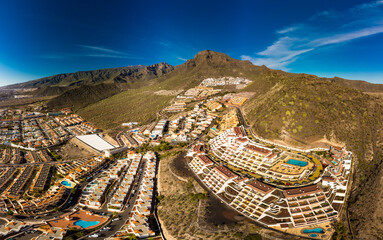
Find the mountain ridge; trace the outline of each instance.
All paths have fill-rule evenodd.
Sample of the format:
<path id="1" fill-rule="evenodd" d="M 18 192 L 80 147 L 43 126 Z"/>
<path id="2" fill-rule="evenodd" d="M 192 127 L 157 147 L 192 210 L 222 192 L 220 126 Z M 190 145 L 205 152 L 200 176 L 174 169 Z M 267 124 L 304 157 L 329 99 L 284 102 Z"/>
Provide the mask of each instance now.
<path id="1" fill-rule="evenodd" d="M 124 67 L 108 68 L 93 70 L 83 71 L 79 71 L 72 73 L 63 73 L 34 80 L 16 84 L 9 85 L 4 87 L 11 88 L 36 88 L 50 86 L 69 87 L 74 86 L 78 86 L 84 84 L 95 84 L 103 82 L 113 83 L 126 83 L 130 80 L 131 81 L 137 80 L 140 76 L 144 75 L 145 77 L 150 78 L 154 77 L 153 75 L 157 76 L 161 76 L 169 71 L 173 70 L 174 67 L 170 65 L 165 62 L 161 62 L 161 63 L 149 65 L 145 66 L 145 65 L 128 66 Z"/>
<path id="2" fill-rule="evenodd" d="M 72 73 L 63 73 L 21 83 L 5 86 L 2 88 L 38 88 L 36 92 L 37 95 L 42 92 L 46 95 L 51 93 L 63 93 L 63 89 L 68 90 L 74 87 L 103 83 L 112 83 L 122 88 L 132 88 L 136 85 L 141 86 L 145 84 L 136 84 L 142 80 L 151 80 L 157 78 L 162 78 L 158 81 L 164 81 L 164 76 L 170 74 L 165 78 L 170 78 L 180 72 L 197 67 L 193 72 L 206 72 L 206 68 L 199 66 L 206 65 L 219 69 L 217 71 L 206 73 L 213 76 L 207 76 L 205 77 L 224 76 L 230 74 L 234 76 L 239 76 L 242 72 L 230 71 L 224 71 L 223 73 L 221 68 L 229 66 L 236 68 L 241 68 L 244 70 L 253 68 L 252 73 L 246 75 L 256 75 L 262 72 L 269 70 L 282 72 L 286 74 L 296 74 L 286 72 L 279 70 L 272 70 L 263 65 L 258 67 L 247 60 L 240 60 L 232 58 L 226 54 L 209 50 L 203 50 L 196 54 L 193 59 L 189 59 L 183 64 L 173 66 L 165 62 L 149 65 L 140 65 L 92 70 L 83 71 L 79 71 Z M 333 82 L 336 82 L 345 86 L 365 92 L 383 92 L 383 84 L 376 84 L 361 80 L 350 80 L 334 76 L 336 77 L 330 78 L 319 77 L 322 79 Z M 60 87 L 61 89 L 56 88 L 57 92 L 52 89 L 44 90 L 46 86 L 55 87 Z M 202 78 L 204 74 L 198 74 L 192 73 L 193 77 Z M 175 69 L 177 73 L 172 73 Z M 255 74 L 256 70 L 259 73 Z"/>

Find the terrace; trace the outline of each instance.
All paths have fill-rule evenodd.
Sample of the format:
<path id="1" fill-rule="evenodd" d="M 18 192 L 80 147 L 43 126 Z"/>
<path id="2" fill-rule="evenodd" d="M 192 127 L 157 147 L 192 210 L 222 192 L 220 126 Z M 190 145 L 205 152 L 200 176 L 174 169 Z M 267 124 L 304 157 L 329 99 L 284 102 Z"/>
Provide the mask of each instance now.
<path id="1" fill-rule="evenodd" d="M 88 211 L 79 210 L 64 217 L 56 220 L 49 221 L 48 224 L 50 227 L 57 228 L 66 229 L 70 228 L 85 229 L 91 229 L 101 225 L 105 223 L 108 219 L 108 217 L 102 216 L 95 214 L 92 213 Z M 86 224 L 88 223 L 86 222 L 90 223 L 92 224 Z"/>

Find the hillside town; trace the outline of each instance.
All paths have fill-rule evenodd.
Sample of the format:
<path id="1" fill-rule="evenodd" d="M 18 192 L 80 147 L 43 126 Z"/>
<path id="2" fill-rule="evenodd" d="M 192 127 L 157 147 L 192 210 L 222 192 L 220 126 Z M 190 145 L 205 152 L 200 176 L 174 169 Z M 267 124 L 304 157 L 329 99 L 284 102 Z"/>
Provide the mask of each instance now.
<path id="1" fill-rule="evenodd" d="M 301 149 L 264 140 L 253 134 L 242 113 L 242 105 L 255 94 L 247 91 L 235 92 L 223 90 L 222 86 L 234 86 L 240 90 L 252 82 L 245 78 L 205 78 L 199 86 L 182 91 L 160 90 L 154 94 L 174 96 L 173 100 L 156 114 L 156 120 L 151 122 L 124 122 L 114 139 L 67 107 L 59 112 L 32 112 L 19 109 L 2 109 L 1 114 L 1 124 L 0 137 L 2 145 L 0 153 L 0 215 L 7 223 L 0 228 L 0 236 L 8 237 L 25 234 L 33 239 L 75 239 L 84 237 L 98 239 L 108 239 L 149 238 L 158 239 L 165 238 L 162 228 L 167 227 L 160 223 L 157 215 L 159 170 L 160 155 L 170 153 L 172 148 L 184 153 L 185 167 L 191 170 L 193 177 L 208 194 L 217 198 L 234 212 L 261 226 L 282 233 L 312 239 L 328 239 L 334 231 L 333 225 L 342 213 L 348 195 L 353 155 L 345 147 L 333 146 L 327 148 Z M 80 151 L 81 155 L 71 159 L 65 157 Z M 34 219 L 27 222 L 21 219 Z"/>
<path id="2" fill-rule="evenodd" d="M 43 114 L 40 112 L 25 112 L 19 109 L 17 110 L 1 109 L 0 112 L 1 120 L 0 139 L 5 145 L 19 146 L 28 149 L 40 149 L 55 146 L 63 143 L 72 136 L 88 134 L 98 132 L 99 130 L 75 114 L 69 114 L 64 110 L 58 113 L 51 113 Z"/>

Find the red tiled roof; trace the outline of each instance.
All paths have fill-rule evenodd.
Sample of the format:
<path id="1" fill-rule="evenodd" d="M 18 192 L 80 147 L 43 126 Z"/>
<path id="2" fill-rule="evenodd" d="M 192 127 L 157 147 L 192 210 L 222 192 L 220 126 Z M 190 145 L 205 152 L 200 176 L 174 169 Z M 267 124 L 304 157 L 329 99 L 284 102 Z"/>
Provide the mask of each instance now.
<path id="1" fill-rule="evenodd" d="M 267 149 L 261 148 L 254 145 L 247 145 L 245 148 L 252 151 L 257 152 L 257 153 L 262 155 L 267 156 L 273 152 Z"/>
<path id="2" fill-rule="evenodd" d="M 245 138 L 238 138 L 236 139 L 235 140 L 242 143 L 249 141 Z"/>
<path id="3" fill-rule="evenodd" d="M 237 175 L 225 167 L 223 166 L 220 166 L 213 168 L 216 169 L 219 173 L 225 177 L 225 178 L 230 179 L 237 177 Z"/>
<path id="4" fill-rule="evenodd" d="M 204 165 L 209 165 L 214 163 L 205 155 L 201 155 L 197 156 L 197 157 L 200 161 L 204 163 Z"/>
<path id="5" fill-rule="evenodd" d="M 331 177 L 326 176 L 322 178 L 324 181 L 335 182 L 336 182 L 336 179 Z"/>
<path id="6" fill-rule="evenodd" d="M 284 189 L 283 194 L 286 198 L 290 197 L 293 197 L 302 196 L 315 193 L 317 192 L 321 192 L 322 190 L 319 186 L 315 184 L 316 185 L 312 185 L 304 187 L 291 189 L 285 190 Z"/>
<path id="7" fill-rule="evenodd" d="M 239 137 L 243 137 L 244 135 L 243 131 L 242 131 L 241 127 L 234 127 L 234 131 L 237 136 Z"/>
<path id="8" fill-rule="evenodd" d="M 338 146 L 331 146 L 334 148 L 339 151 L 342 151 L 342 147 Z"/>
<path id="9" fill-rule="evenodd" d="M 257 180 L 255 180 L 251 182 L 246 185 L 249 186 L 251 188 L 264 194 L 267 194 L 275 189 L 274 187 L 268 185 Z"/>
<path id="10" fill-rule="evenodd" d="M 237 184 L 238 183 L 248 180 L 248 178 L 246 177 L 241 177 L 234 180 Z"/>

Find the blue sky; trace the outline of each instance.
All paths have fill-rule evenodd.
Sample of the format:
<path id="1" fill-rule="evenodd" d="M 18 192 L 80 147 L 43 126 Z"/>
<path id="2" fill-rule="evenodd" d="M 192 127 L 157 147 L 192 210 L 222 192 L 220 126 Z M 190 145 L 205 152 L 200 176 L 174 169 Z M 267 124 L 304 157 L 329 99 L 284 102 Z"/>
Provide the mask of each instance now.
<path id="1" fill-rule="evenodd" d="M 181 64 L 187 59 L 193 58 L 199 51 L 207 49 L 226 53 L 234 58 L 248 60 L 257 65 L 262 65 L 291 72 L 304 72 L 326 77 L 338 76 L 350 79 L 359 79 L 383 84 L 383 1 L 324 0 L 312 1 L 240 1 L 122 1 L 114 0 L 106 1 L 40 0 L 28 1 L 14 0 L 10 1 L 0 0 L 0 86 L 62 73 L 141 64 L 146 65 L 163 62 L 175 65 Z"/>

